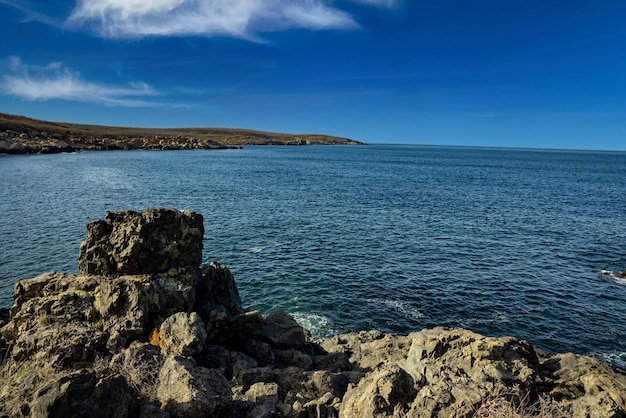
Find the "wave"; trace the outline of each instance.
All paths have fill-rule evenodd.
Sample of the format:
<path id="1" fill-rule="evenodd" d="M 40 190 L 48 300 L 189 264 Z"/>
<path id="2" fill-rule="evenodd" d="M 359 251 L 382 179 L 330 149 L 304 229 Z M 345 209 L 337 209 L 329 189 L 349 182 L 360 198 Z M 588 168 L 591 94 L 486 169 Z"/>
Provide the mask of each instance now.
<path id="1" fill-rule="evenodd" d="M 378 298 L 370 298 L 365 301 L 369 303 L 379 304 L 383 305 L 397 312 L 402 313 L 414 319 L 420 319 L 426 316 L 419 310 L 411 306 L 405 301 L 388 299 Z"/>
<path id="2" fill-rule="evenodd" d="M 594 352 L 589 355 L 609 363 L 613 367 L 621 369 L 626 371 L 626 352 L 619 352 L 610 352 L 606 353 L 598 352 Z"/>
<path id="3" fill-rule="evenodd" d="M 337 334 L 336 330 L 333 328 L 332 321 L 327 317 L 319 314 L 307 312 L 291 312 L 290 315 L 295 319 L 297 323 L 305 329 L 311 332 L 312 336 L 318 338 L 325 338 Z"/>
<path id="4" fill-rule="evenodd" d="M 604 270 L 600 270 L 599 274 L 610 277 L 612 279 L 616 282 L 622 284 L 626 284 L 626 271 Z"/>

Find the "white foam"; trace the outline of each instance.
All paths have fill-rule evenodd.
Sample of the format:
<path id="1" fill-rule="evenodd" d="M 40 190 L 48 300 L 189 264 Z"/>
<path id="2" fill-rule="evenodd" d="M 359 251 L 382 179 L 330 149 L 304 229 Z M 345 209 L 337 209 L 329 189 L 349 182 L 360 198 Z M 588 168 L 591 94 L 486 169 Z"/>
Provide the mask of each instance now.
<path id="1" fill-rule="evenodd" d="M 626 272 L 619 271 L 607 270 L 602 269 L 602 270 L 598 273 L 603 275 L 608 276 L 614 280 L 616 282 L 620 284 L 626 284 Z"/>
<path id="2" fill-rule="evenodd" d="M 307 312 L 297 312 L 293 313 L 290 313 L 299 325 L 310 331 L 315 338 L 326 337 L 337 334 L 337 333 L 333 328 L 331 320 L 327 317 L 319 314 Z"/>
<path id="3" fill-rule="evenodd" d="M 404 314 L 410 317 L 415 319 L 419 319 L 424 318 L 425 315 L 419 310 L 409 305 L 404 301 L 387 299 L 377 298 L 367 299 L 367 303 L 372 303 L 384 305 L 396 311 Z"/>
<path id="4" fill-rule="evenodd" d="M 246 248 L 245 251 L 253 253 L 259 253 L 263 251 L 263 248 L 261 247 L 248 247 L 250 248 Z"/>
<path id="5" fill-rule="evenodd" d="M 616 352 L 606 353 L 593 352 L 591 355 L 612 365 L 613 367 L 617 367 L 626 370 L 626 352 Z"/>

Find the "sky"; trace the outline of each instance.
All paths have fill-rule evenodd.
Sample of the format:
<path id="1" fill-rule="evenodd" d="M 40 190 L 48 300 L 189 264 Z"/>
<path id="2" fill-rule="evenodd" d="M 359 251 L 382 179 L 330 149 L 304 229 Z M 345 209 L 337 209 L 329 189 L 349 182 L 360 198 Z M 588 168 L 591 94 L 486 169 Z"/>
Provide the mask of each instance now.
<path id="1" fill-rule="evenodd" d="M 136 127 L 228 127 L 291 133 L 318 133 L 346 137 L 370 143 L 407 143 L 443 145 L 626 150 L 626 2 L 622 0 L 580 1 L 352 0 L 0 0 L 0 112 L 53 121 Z"/>

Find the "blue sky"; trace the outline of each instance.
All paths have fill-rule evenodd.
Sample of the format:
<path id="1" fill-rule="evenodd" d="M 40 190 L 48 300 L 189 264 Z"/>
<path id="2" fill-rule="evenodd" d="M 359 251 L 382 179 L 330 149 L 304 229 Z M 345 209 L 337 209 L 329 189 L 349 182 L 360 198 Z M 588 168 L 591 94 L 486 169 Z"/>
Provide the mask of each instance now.
<path id="1" fill-rule="evenodd" d="M 109 0 L 0 0 L 0 23 L 4 31 L 0 44 L 0 111 L 43 119 L 79 123 L 150 127 L 230 127 L 294 133 L 325 133 L 370 142 L 626 150 L 626 3 L 622 1 L 492 1 L 442 0 L 435 2 L 398 0 Z"/>

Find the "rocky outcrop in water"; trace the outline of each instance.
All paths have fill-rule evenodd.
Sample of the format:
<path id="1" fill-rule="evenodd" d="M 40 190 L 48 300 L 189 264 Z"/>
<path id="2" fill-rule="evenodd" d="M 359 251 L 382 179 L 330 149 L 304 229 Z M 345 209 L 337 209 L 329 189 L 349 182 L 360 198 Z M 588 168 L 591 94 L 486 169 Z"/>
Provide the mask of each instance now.
<path id="1" fill-rule="evenodd" d="M 215 263 L 201 265 L 203 227 L 201 214 L 164 209 L 151 209 L 142 213 L 127 211 L 107 214 L 104 220 L 91 223 L 80 251 L 79 274 L 49 273 L 15 283 L 15 302 L 7 319 L 0 315 L 2 364 L 0 387 L 0 416 L 7 417 L 339 417 L 439 417 L 504 416 L 502 408 L 539 408 L 543 416 L 626 417 L 626 376 L 598 360 L 573 354 L 548 354 L 512 337 L 492 338 L 461 329 L 436 328 L 402 336 L 370 331 L 341 335 L 321 340 L 312 338 L 290 315 L 279 311 L 266 315 L 244 310 L 230 270 Z"/>

